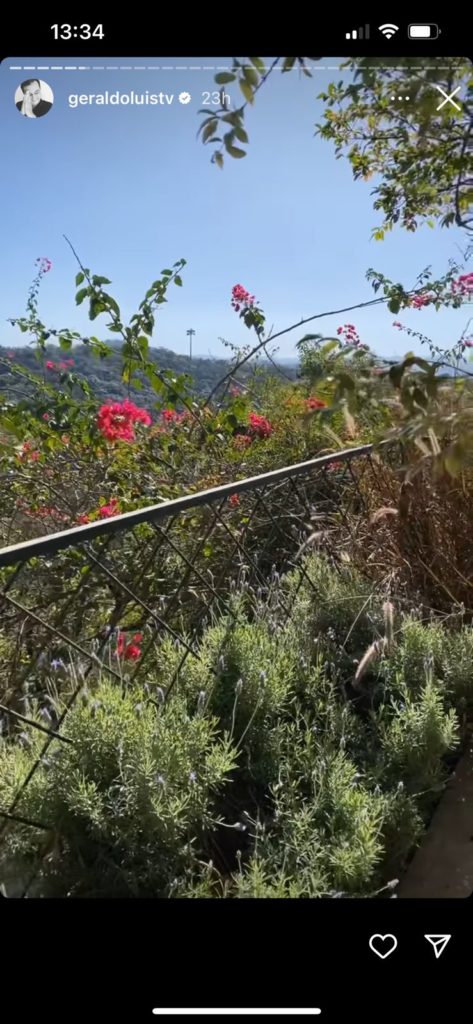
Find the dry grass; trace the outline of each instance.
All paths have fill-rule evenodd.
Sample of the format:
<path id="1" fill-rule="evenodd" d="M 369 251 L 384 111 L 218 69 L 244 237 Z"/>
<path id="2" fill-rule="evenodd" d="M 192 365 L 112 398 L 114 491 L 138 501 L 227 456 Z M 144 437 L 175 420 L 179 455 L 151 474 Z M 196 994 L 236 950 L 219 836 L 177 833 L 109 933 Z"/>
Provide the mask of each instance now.
<path id="1" fill-rule="evenodd" d="M 452 605 L 464 605 L 466 614 L 473 616 L 473 470 L 466 470 L 457 480 L 445 475 L 436 479 L 432 472 L 432 466 L 426 462 L 420 471 L 407 480 L 404 470 L 380 462 L 376 466 L 377 488 L 373 489 L 372 480 L 355 466 L 354 471 L 365 508 L 365 515 L 354 517 L 351 550 L 352 559 L 363 571 L 376 578 L 391 572 L 398 586 L 402 586 L 408 596 L 419 595 L 424 604 L 440 611 L 452 611 Z"/>

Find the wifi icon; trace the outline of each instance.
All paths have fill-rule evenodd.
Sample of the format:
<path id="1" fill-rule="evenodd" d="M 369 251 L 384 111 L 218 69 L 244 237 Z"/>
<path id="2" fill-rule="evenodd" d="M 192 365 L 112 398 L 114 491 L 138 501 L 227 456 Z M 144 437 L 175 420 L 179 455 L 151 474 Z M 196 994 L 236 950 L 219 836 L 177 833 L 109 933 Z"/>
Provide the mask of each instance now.
<path id="1" fill-rule="evenodd" d="M 393 24 L 385 24 L 379 27 L 379 31 L 388 39 L 392 38 L 399 29 L 399 27 Z"/>

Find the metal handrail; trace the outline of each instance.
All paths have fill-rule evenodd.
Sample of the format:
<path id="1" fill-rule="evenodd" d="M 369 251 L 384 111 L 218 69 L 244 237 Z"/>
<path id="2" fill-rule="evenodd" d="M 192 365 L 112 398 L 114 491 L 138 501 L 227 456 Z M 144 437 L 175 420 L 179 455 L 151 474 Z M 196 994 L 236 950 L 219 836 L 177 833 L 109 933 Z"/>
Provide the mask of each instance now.
<path id="1" fill-rule="evenodd" d="M 115 534 L 135 527 L 143 523 L 165 519 L 187 510 L 229 497 L 234 494 L 253 490 L 276 481 L 298 476 L 314 468 L 321 468 L 333 462 L 348 462 L 357 457 L 368 454 L 376 449 L 394 443 L 388 440 L 333 452 L 328 455 L 321 456 L 265 473 L 194 493 L 189 493 L 179 498 L 168 500 L 90 524 L 86 524 L 6 547 L 0 550 L 0 568 L 26 562 L 33 557 L 43 557 L 105 535 Z"/>

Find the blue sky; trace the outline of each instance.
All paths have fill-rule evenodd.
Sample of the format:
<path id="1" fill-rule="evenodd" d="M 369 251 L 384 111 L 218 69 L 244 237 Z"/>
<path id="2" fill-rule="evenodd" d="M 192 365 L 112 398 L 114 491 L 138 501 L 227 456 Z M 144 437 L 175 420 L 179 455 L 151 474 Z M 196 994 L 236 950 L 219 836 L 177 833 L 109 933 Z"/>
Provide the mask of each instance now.
<path id="1" fill-rule="evenodd" d="M 241 283 L 257 296 L 275 332 L 302 317 L 374 298 L 364 273 L 369 266 L 409 286 L 427 264 L 440 275 L 451 257 L 460 261 L 466 238 L 460 230 L 420 228 L 414 235 L 396 229 L 382 243 L 371 240 L 371 231 L 381 220 L 372 206 L 371 183 L 354 182 L 347 160 L 335 160 L 333 145 L 313 136 L 315 122 L 321 118 L 322 104 L 316 95 L 341 73 L 317 68 L 312 79 L 294 73 L 273 75 L 246 116 L 250 143 L 245 160 L 226 160 L 223 172 L 210 163 L 211 150 L 196 139 L 203 91 L 212 89 L 214 72 L 201 70 L 85 71 L 11 71 L 9 65 L 75 65 L 78 60 L 15 58 L 0 65 L 0 104 L 3 145 L 0 178 L 2 240 L 1 253 L 0 344 L 24 344 L 26 338 L 5 322 L 9 316 L 22 316 L 36 256 L 49 256 L 54 266 L 43 282 L 40 310 L 46 324 L 107 337 L 104 318 L 89 324 L 85 306 L 77 310 L 74 299 L 75 260 L 62 235 L 67 234 L 87 267 L 112 279 L 110 290 L 128 318 L 161 270 L 183 256 L 188 261 L 182 290 L 174 287 L 158 319 L 153 344 L 188 352 L 187 328 L 195 328 L 194 351 L 204 355 L 228 355 L 217 339 L 221 337 L 241 346 L 252 339 L 229 305 L 232 284 Z M 363 340 L 381 354 L 399 354 L 414 344 L 391 325 L 394 318 L 385 308 L 376 308 L 319 320 L 313 329 L 330 335 L 346 320 L 355 323 Z M 403 312 L 402 322 L 431 336 L 435 343 L 446 347 L 458 340 L 466 321 L 466 310 L 436 312 L 428 310 Z M 53 88 L 55 103 L 47 116 L 34 120 L 20 116 L 13 102 L 19 81 L 37 75 Z M 172 106 L 68 106 L 68 96 L 106 92 L 173 93 Z M 228 64 L 228 59 L 191 58 L 110 59 L 103 64 L 199 65 Z M 295 330 L 280 341 L 279 355 L 288 357 L 307 328 Z M 192 102 L 182 106 L 176 98 L 181 91 L 191 92 Z M 98 63 L 81 58 L 81 66 Z"/>

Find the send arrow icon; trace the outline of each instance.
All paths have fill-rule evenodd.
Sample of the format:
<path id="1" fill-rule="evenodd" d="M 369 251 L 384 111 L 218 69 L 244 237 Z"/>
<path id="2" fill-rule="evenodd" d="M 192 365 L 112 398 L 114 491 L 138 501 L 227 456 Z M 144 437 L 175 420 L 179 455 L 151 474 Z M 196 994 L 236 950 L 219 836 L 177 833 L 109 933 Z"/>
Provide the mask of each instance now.
<path id="1" fill-rule="evenodd" d="M 452 936 L 448 934 L 441 935 L 437 935 L 433 934 L 429 935 L 424 935 L 426 940 L 430 942 L 433 948 L 436 960 L 440 957 L 446 947 L 448 943 Z"/>

